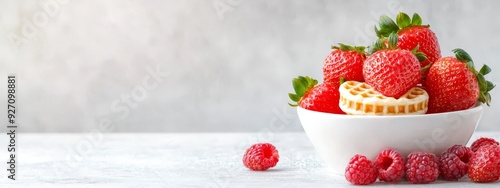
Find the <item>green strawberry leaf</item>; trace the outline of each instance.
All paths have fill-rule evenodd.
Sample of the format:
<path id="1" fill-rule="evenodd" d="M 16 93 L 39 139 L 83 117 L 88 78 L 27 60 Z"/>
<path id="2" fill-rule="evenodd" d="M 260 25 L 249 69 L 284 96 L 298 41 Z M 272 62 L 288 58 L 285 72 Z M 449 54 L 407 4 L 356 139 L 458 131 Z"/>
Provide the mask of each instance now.
<path id="1" fill-rule="evenodd" d="M 377 26 L 374 26 L 374 30 L 376 34 L 376 35 L 378 38 L 382 38 L 383 37 L 379 30 L 378 30 Z"/>
<path id="2" fill-rule="evenodd" d="M 292 80 L 293 89 L 294 87 L 295 94 L 291 93 L 288 93 L 289 98 L 296 103 L 288 103 L 289 105 L 293 107 L 297 107 L 299 105 L 300 101 L 305 94 L 316 85 L 318 84 L 318 81 L 314 79 L 307 76 L 301 76 L 297 77 Z"/>
<path id="3" fill-rule="evenodd" d="M 479 72 L 480 74 L 485 75 L 486 75 L 491 72 L 491 68 L 485 64 L 486 65 L 483 65 Z"/>
<path id="4" fill-rule="evenodd" d="M 424 72 L 428 70 L 431 66 L 431 64 L 429 64 L 421 68 L 421 72 Z M 418 57 L 417 56 L 417 58 L 418 58 Z"/>
<path id="5" fill-rule="evenodd" d="M 340 47 L 340 50 L 345 51 L 349 51 L 354 50 L 354 47 L 347 45 L 346 45 L 342 43 L 338 43 Z"/>
<path id="6" fill-rule="evenodd" d="M 417 44 L 417 46 L 415 46 L 415 48 L 410 51 L 415 54 L 415 52 L 416 54 L 420 46 Z"/>
<path id="7" fill-rule="evenodd" d="M 422 24 L 422 20 L 420 16 L 416 13 L 414 13 L 412 17 L 412 21 L 411 21 L 412 23 L 411 24 L 415 26 L 418 26 Z"/>
<path id="8" fill-rule="evenodd" d="M 306 85 L 309 85 L 309 81 L 306 77 L 300 76 L 298 77 L 300 82 L 301 82 L 302 90 L 304 90 L 304 92 L 302 93 L 296 93 L 301 95 L 305 94 L 305 92 L 307 88 L 304 88 L 308 86 Z"/>
<path id="9" fill-rule="evenodd" d="M 486 91 L 487 89 L 487 84 L 486 80 L 482 74 L 477 74 L 476 77 L 478 81 L 478 86 L 479 84 L 480 91 Z"/>
<path id="10" fill-rule="evenodd" d="M 455 54 L 455 55 L 457 59 L 465 63 L 466 63 L 468 69 L 474 73 L 475 75 L 478 74 L 476 69 L 475 68 L 474 63 L 472 59 L 468 53 L 462 49 L 458 48 L 455 49 L 451 51 Z"/>
<path id="11" fill-rule="evenodd" d="M 364 52 L 367 47 L 363 46 L 355 46 L 356 51 L 361 52 L 363 52 L 364 54 Z"/>
<path id="12" fill-rule="evenodd" d="M 405 28 L 411 25 L 412 23 L 412 21 L 410 17 L 406 14 L 402 12 L 398 14 L 396 18 L 396 22 L 400 29 L 401 28 Z"/>
<path id="13" fill-rule="evenodd" d="M 309 82 L 308 81 L 309 85 L 309 86 L 307 90 L 311 89 L 312 88 L 319 83 L 318 82 L 318 81 L 309 77 L 305 77 L 307 78 Z"/>
<path id="14" fill-rule="evenodd" d="M 421 52 L 417 52 L 419 48 L 419 45 L 418 45 L 413 49 L 410 51 L 416 56 L 419 61 L 419 62 L 423 62 L 423 61 L 427 60 L 427 57 L 425 53 Z M 429 68 L 430 68 L 430 64 L 428 65 L 429 67 L 425 66 L 427 67 L 422 67 L 421 70 L 423 72 Z"/>
<path id="15" fill-rule="evenodd" d="M 487 105 L 487 106 L 491 106 L 489 105 L 491 101 L 491 97 L 490 93 L 480 93 L 478 101 L 485 101 L 484 103 L 488 104 Z"/>
<path id="16" fill-rule="evenodd" d="M 332 46 L 332 50 L 333 49 L 344 51 L 356 51 L 361 54 L 365 54 L 365 48 L 367 47 L 363 46 L 355 46 L 347 45 L 342 43 L 338 43 L 339 46 Z"/>
<path id="17" fill-rule="evenodd" d="M 494 87 L 495 89 L 495 86 L 491 81 L 487 81 L 487 91 L 491 91 Z"/>
<path id="18" fill-rule="evenodd" d="M 293 101 L 298 102 L 300 99 L 300 97 L 295 94 L 290 93 L 288 94 L 290 99 Z"/>
<path id="19" fill-rule="evenodd" d="M 481 93 L 480 94 L 478 98 L 478 101 L 487 101 L 487 96 L 485 94 Z"/>
<path id="20" fill-rule="evenodd" d="M 458 48 L 455 49 L 451 51 L 455 54 L 455 55 L 458 60 L 465 62 L 472 62 L 472 59 L 469 54 L 462 49 Z"/>
<path id="21" fill-rule="evenodd" d="M 395 33 L 391 33 L 388 38 L 389 49 L 393 49 L 396 48 L 398 40 L 398 35 Z"/>
<path id="22" fill-rule="evenodd" d="M 382 38 L 380 38 L 376 40 L 372 45 L 368 47 L 367 52 L 370 55 L 376 52 L 377 51 L 384 49 L 385 49 L 386 46 L 384 42 L 383 41 L 384 39 Z"/>
<path id="23" fill-rule="evenodd" d="M 379 32 L 381 36 L 387 36 L 391 33 L 399 31 L 400 28 L 399 27 L 391 18 L 385 15 L 383 15 L 380 17 L 379 24 L 380 30 L 377 32 Z"/>
<path id="24" fill-rule="evenodd" d="M 389 17 L 385 15 L 381 16 L 378 22 L 379 27 L 378 29 L 375 25 L 375 32 L 378 38 L 387 37 L 393 32 L 398 33 L 403 30 L 407 28 L 415 26 L 419 26 L 430 27 L 429 25 L 422 25 L 422 20 L 421 18 L 418 14 L 414 13 L 411 19 L 408 14 L 401 12 L 396 16 L 396 22 L 395 22 Z"/>
<path id="25" fill-rule="evenodd" d="M 475 64 L 471 61 L 467 61 L 466 64 L 469 70 L 475 71 L 473 70 L 475 70 L 474 65 Z"/>
<path id="26" fill-rule="evenodd" d="M 419 62 L 423 62 L 423 61 L 427 60 L 427 55 L 426 57 L 425 53 L 421 52 L 416 52 L 418 53 L 414 53 L 414 54 L 417 58 L 419 61 Z"/>
<path id="27" fill-rule="evenodd" d="M 302 79 L 300 78 L 302 77 L 297 77 L 299 78 L 294 78 L 292 82 L 294 90 L 297 95 L 302 96 L 305 94 L 305 90 L 304 85 L 305 85 Z"/>

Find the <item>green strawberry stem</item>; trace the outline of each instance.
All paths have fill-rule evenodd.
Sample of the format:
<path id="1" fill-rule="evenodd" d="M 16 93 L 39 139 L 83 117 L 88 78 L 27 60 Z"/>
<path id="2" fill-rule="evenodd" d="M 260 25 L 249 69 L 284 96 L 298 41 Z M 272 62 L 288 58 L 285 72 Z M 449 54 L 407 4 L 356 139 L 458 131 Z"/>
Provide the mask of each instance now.
<path id="1" fill-rule="evenodd" d="M 391 33 L 388 37 L 387 39 L 383 37 L 378 39 L 373 45 L 368 48 L 368 53 L 371 54 L 375 53 L 375 52 L 380 50 L 395 49 L 399 49 L 397 46 L 398 39 L 398 35 L 395 33 Z M 417 52 L 417 51 L 419 47 L 418 44 L 411 52 L 416 56 L 419 61 L 420 62 L 424 61 L 427 59 L 426 55 L 422 52 Z M 387 45 L 386 43 L 387 40 Z"/>
<path id="2" fill-rule="evenodd" d="M 318 81 L 314 79 L 307 76 L 300 76 L 298 77 L 293 79 L 292 82 L 295 93 L 296 94 L 290 93 L 288 95 L 291 100 L 295 102 L 294 104 L 292 103 L 288 103 L 289 105 L 293 107 L 297 107 L 298 106 L 300 101 L 305 94 L 316 85 L 318 84 Z"/>
<path id="3" fill-rule="evenodd" d="M 496 86 L 490 81 L 486 80 L 484 76 L 491 72 L 491 68 L 485 64 L 482 67 L 479 72 L 476 70 L 472 59 L 468 53 L 462 49 L 458 48 L 451 51 L 455 54 L 455 55 L 457 59 L 465 63 L 466 63 L 467 67 L 476 77 L 478 81 L 479 90 L 480 90 L 478 101 L 484 103 L 486 103 L 489 107 L 491 100 L 491 96 L 489 92 L 490 91 Z"/>
<path id="4" fill-rule="evenodd" d="M 334 49 L 344 51 L 356 51 L 361 54 L 362 54 L 366 53 L 364 52 L 366 47 L 364 46 L 352 46 L 341 43 L 337 43 L 340 45 L 338 46 L 333 46 L 333 44 L 331 48 Z"/>
<path id="5" fill-rule="evenodd" d="M 380 38 L 384 37 L 388 37 L 391 33 L 397 33 L 407 28 L 415 26 L 419 26 L 430 27 L 429 25 L 422 25 L 422 19 L 416 12 L 411 19 L 406 13 L 401 12 L 397 15 L 396 19 L 396 23 L 389 17 L 385 15 L 380 16 L 379 25 L 380 29 L 378 29 L 375 25 L 375 31 L 378 37 Z"/>

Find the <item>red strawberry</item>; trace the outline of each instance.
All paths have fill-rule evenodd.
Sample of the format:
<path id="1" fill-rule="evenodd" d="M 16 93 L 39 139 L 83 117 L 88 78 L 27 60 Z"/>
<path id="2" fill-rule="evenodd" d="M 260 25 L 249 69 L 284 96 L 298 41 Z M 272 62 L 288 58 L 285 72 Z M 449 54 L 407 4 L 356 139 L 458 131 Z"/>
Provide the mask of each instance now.
<path id="1" fill-rule="evenodd" d="M 440 59 L 433 64 L 429 70 L 426 82 L 426 88 L 429 95 L 428 113 L 434 113 L 454 111 L 467 109 L 475 105 L 476 101 L 479 101 L 485 103 L 489 106 L 491 99 L 491 97 L 489 93 L 494 87 L 493 83 L 485 80 L 484 76 L 492 70 L 485 64 L 478 73 L 474 67 L 473 61 L 467 52 L 461 49 L 456 49 L 452 51 L 455 53 L 456 57 L 445 57 Z"/>
<path id="2" fill-rule="evenodd" d="M 485 145 L 500 145 L 500 143 L 495 140 L 492 138 L 490 138 L 482 137 L 478 139 L 471 144 L 471 149 L 474 153 L 475 152 L 481 147 Z"/>
<path id="3" fill-rule="evenodd" d="M 396 18 L 396 23 L 389 17 L 384 15 L 380 17 L 379 26 L 380 24 L 380 30 L 376 29 L 377 35 L 380 37 L 385 37 L 389 36 L 393 32 L 398 34 L 399 38 L 398 44 L 397 46 L 402 49 L 411 50 L 419 46 L 417 52 L 422 52 L 427 56 L 427 60 L 420 62 L 422 68 L 431 64 L 440 58 L 441 58 L 441 53 L 439 43 L 437 38 L 434 32 L 429 29 L 430 25 L 422 25 L 422 21 L 419 15 L 415 13 L 411 19 L 407 14 L 403 13 L 399 13 Z M 423 76 L 424 80 L 427 75 L 428 71 L 424 71 Z"/>
<path id="4" fill-rule="evenodd" d="M 366 59 L 363 66 L 363 73 L 366 83 L 372 86 L 379 92 L 385 96 L 390 97 L 398 98 L 414 87 L 419 83 L 421 76 L 419 59 L 410 51 L 396 48 L 398 38 L 396 34 L 391 34 L 389 37 L 389 45 L 388 49 L 383 43 L 382 40 L 378 40 L 372 47 L 371 51 L 376 51 Z M 425 59 L 420 52 L 418 55 L 419 58 Z"/>
<path id="5" fill-rule="evenodd" d="M 339 108 L 339 100 L 340 96 L 339 91 L 340 82 L 333 82 L 325 83 L 317 85 L 318 81 L 309 77 L 298 76 L 300 77 L 294 78 L 292 83 L 296 94 L 289 93 L 289 96 L 292 101 L 296 102 L 296 104 L 288 104 L 294 107 L 299 106 L 306 109 L 310 110 L 330 113 L 341 114 L 346 114 Z"/>
<path id="6" fill-rule="evenodd" d="M 323 68 L 324 82 L 338 82 L 341 77 L 347 80 L 351 80 L 363 82 L 364 80 L 362 72 L 363 64 L 366 57 L 364 51 L 365 47 L 350 46 L 339 43 L 340 47 L 332 46 L 333 51 L 329 54 L 327 58 L 325 59 Z"/>
<path id="7" fill-rule="evenodd" d="M 500 146 L 496 145 L 487 145 L 479 148 L 473 155 L 469 163 L 470 165 L 468 171 L 468 175 L 471 180 L 475 182 L 492 182 L 496 181 L 500 179 Z"/>

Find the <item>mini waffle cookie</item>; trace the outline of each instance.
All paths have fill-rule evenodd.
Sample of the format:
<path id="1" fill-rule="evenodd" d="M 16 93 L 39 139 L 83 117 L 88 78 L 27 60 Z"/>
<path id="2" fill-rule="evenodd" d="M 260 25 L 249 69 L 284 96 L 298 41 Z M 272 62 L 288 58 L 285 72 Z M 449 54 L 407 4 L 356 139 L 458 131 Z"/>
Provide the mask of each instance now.
<path id="1" fill-rule="evenodd" d="M 347 81 L 341 85 L 339 89 L 340 94 L 339 107 L 346 113 L 352 115 L 402 115 L 425 114 L 428 107 L 428 99 L 429 97 L 426 91 L 418 87 L 415 87 L 411 89 L 405 94 L 398 99 L 391 97 L 387 97 L 376 91 L 369 85 L 365 83 L 354 81 Z"/>

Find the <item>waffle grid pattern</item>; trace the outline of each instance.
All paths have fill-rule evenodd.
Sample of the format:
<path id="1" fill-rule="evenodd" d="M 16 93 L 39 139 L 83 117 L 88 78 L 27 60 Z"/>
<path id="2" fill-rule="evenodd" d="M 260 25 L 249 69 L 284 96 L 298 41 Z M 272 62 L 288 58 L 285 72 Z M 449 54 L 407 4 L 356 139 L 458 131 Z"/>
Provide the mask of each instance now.
<path id="1" fill-rule="evenodd" d="M 428 106 L 428 95 L 426 91 L 418 87 L 415 87 L 411 89 L 405 94 L 398 99 L 391 97 L 387 97 L 374 90 L 371 86 L 365 83 L 354 81 L 347 81 L 341 85 L 339 89 L 340 95 L 339 105 L 342 110 L 348 114 L 353 115 L 401 115 L 422 114 L 426 113 Z"/>

